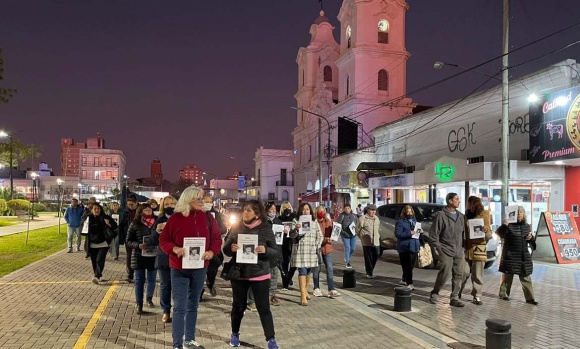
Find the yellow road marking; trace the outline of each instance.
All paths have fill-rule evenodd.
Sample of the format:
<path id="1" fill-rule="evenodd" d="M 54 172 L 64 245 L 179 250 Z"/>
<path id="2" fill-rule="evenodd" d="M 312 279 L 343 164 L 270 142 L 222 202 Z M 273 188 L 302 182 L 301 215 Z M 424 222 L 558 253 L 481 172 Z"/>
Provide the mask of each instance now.
<path id="1" fill-rule="evenodd" d="M 117 288 L 120 281 L 116 280 L 109 289 L 102 300 L 77 341 L 73 349 L 84 349 L 88 343 L 93 332 L 98 322 Z"/>
<path id="2" fill-rule="evenodd" d="M 29 282 L 0 282 L 0 285 L 25 285 L 44 284 L 64 284 L 85 283 L 90 283 L 93 281 L 31 281 Z"/>

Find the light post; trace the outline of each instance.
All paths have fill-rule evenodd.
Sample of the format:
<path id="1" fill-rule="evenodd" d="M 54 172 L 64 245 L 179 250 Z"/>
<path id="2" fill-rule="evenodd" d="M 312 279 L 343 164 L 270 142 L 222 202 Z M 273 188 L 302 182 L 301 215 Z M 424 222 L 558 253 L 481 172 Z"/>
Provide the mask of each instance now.
<path id="1" fill-rule="evenodd" d="M 5 138 L 3 137 L 8 137 L 9 139 L 9 153 L 10 151 L 9 160 L 9 165 L 10 167 L 9 172 L 10 186 L 10 190 L 11 200 L 14 199 L 13 190 L 14 192 L 13 181 L 13 137 L 11 133 L 7 133 L 4 131 L 0 131 L 0 137 Z"/>
<path id="2" fill-rule="evenodd" d="M 58 189 L 58 232 L 60 235 L 61 231 L 61 221 L 62 201 L 62 194 L 61 187 L 64 182 L 61 178 L 57 179 Z"/>
<path id="3" fill-rule="evenodd" d="M 91 189 L 91 194 L 94 195 L 95 191 L 96 187 L 95 189 L 95 186 L 92 186 Z"/>
<path id="4" fill-rule="evenodd" d="M 26 239 L 25 243 L 27 246 L 29 236 L 30 224 L 30 220 L 33 219 L 34 211 L 34 201 L 36 186 L 36 178 L 39 176 L 34 172 L 33 171 L 30 175 L 32 179 L 32 186 L 31 201 L 31 205 L 28 219 L 27 228 Z"/>
<path id="5" fill-rule="evenodd" d="M 327 118 L 321 115 L 299 108 L 292 107 L 292 109 L 302 111 L 315 116 L 319 118 L 318 129 L 318 136 L 319 158 L 319 176 L 318 174 L 320 184 L 319 201 L 321 205 L 323 202 L 323 198 L 322 191 L 323 187 L 322 174 L 322 143 L 321 139 L 322 135 L 321 118 L 327 123 L 328 132 L 327 145 L 327 163 L 328 175 L 327 198 L 327 206 L 329 210 L 331 206 L 330 193 L 330 182 L 331 154 L 331 127 L 329 122 Z"/>

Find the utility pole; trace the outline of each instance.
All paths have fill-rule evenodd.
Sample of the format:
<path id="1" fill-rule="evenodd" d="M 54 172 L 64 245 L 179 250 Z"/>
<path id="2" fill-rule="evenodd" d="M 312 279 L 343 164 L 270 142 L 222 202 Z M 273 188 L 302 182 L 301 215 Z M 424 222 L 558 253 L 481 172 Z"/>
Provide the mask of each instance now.
<path id="1" fill-rule="evenodd" d="M 509 129 L 509 85 L 508 64 L 509 42 L 509 0 L 503 0 L 503 36 L 502 79 L 502 164 L 502 187 L 501 194 L 502 210 L 501 214 L 502 220 L 506 219 L 504 207 L 509 205 Z"/>
<path id="2" fill-rule="evenodd" d="M 322 158 L 323 154 L 321 137 L 322 127 L 322 121 L 320 117 L 318 120 L 318 138 L 319 158 L 318 175 L 320 188 L 319 186 L 319 201 L 321 205 L 323 201 L 323 184 L 324 186 L 322 179 Z"/>

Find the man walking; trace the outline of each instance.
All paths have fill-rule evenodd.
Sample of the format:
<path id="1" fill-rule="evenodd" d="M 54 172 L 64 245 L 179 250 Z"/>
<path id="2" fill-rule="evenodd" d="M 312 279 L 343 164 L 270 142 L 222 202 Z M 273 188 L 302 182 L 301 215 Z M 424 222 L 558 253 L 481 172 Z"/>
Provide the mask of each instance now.
<path id="1" fill-rule="evenodd" d="M 430 228 L 429 236 L 433 246 L 437 252 L 439 261 L 442 266 L 438 273 L 434 287 L 430 294 L 430 303 L 436 304 L 440 290 L 445 284 L 449 278 L 450 273 L 452 278 L 452 288 L 450 306 L 461 307 L 465 305 L 459 298 L 463 276 L 465 259 L 463 244 L 465 225 L 465 216 L 457 210 L 460 204 L 459 196 L 455 193 L 449 193 L 446 197 L 447 206 L 442 211 L 438 212 Z"/>
<path id="2" fill-rule="evenodd" d="M 77 251 L 81 250 L 80 249 L 81 241 L 81 218 L 83 214 L 83 208 L 79 204 L 78 200 L 75 198 L 71 200 L 71 205 L 65 210 L 64 218 L 67 224 L 67 239 L 68 249 L 67 253 L 73 253 L 72 241 L 73 243 L 73 235 L 75 235 L 77 240 L 76 239 Z"/>
<path id="3" fill-rule="evenodd" d="M 128 216 L 128 223 L 126 229 L 123 231 L 120 230 L 119 233 L 123 235 L 120 237 L 120 241 L 126 242 L 125 240 L 128 227 L 133 220 L 135 219 L 136 213 L 138 206 L 137 198 L 134 194 L 130 194 L 127 199 L 127 208 L 128 212 L 124 215 L 126 220 Z M 126 254 L 126 258 L 127 282 L 132 283 L 134 280 L 134 270 L 131 266 L 131 258 L 133 249 L 125 243 L 125 247 L 127 255 Z"/>

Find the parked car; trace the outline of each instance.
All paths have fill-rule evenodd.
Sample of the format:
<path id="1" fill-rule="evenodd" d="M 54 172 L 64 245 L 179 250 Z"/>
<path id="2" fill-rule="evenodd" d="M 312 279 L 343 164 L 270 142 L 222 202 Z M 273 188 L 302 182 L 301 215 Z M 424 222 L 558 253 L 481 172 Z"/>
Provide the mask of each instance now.
<path id="1" fill-rule="evenodd" d="M 414 210 L 417 221 L 421 223 L 421 227 L 428 240 L 428 233 L 436 214 L 446 206 L 441 204 L 415 203 L 397 203 L 395 204 L 389 204 L 380 206 L 377 210 L 377 215 L 380 221 L 379 232 L 381 239 L 381 252 L 386 249 L 396 249 L 397 240 L 395 234 L 395 224 L 399 217 L 402 210 L 406 205 L 410 205 Z M 484 268 L 489 268 L 495 261 L 497 257 L 499 240 L 494 235 L 487 243 L 487 260 Z M 435 268 L 438 262 L 434 253 L 434 263 L 427 268 Z M 436 250 L 431 245 L 433 253 Z"/>

